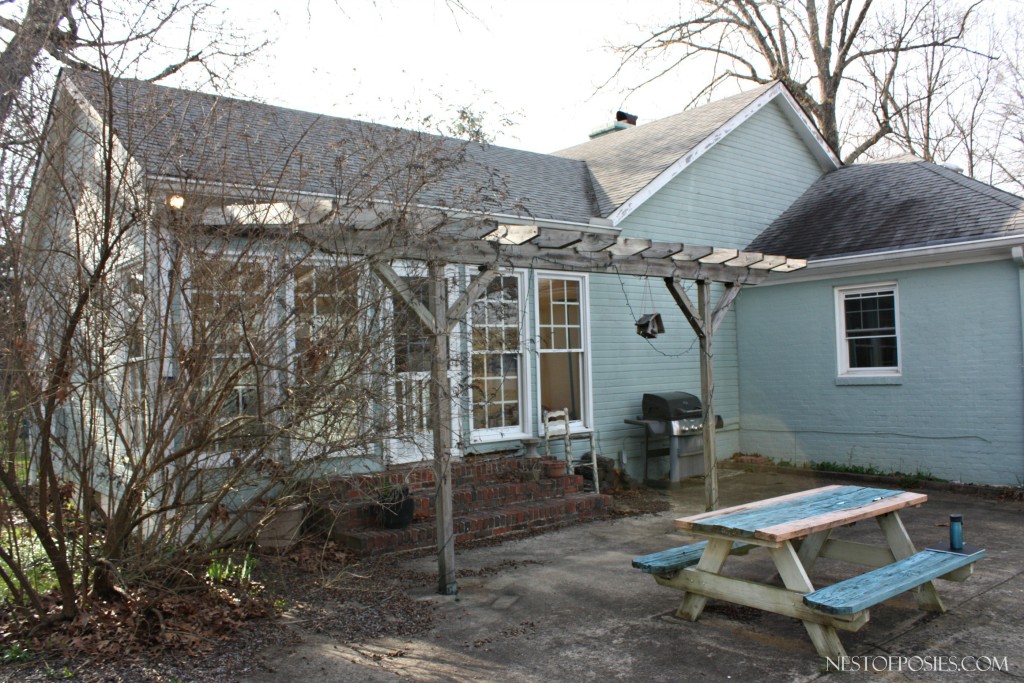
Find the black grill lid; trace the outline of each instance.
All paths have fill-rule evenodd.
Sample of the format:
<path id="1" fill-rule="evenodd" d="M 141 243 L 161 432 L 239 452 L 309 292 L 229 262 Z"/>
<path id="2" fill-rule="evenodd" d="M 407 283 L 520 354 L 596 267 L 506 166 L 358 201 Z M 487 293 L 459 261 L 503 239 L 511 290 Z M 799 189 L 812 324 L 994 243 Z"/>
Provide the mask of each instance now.
<path id="1" fill-rule="evenodd" d="M 685 392 L 673 391 L 674 392 L 644 393 L 642 400 L 642 406 L 643 420 L 674 420 L 699 417 L 703 414 L 701 401 L 697 396 Z"/>

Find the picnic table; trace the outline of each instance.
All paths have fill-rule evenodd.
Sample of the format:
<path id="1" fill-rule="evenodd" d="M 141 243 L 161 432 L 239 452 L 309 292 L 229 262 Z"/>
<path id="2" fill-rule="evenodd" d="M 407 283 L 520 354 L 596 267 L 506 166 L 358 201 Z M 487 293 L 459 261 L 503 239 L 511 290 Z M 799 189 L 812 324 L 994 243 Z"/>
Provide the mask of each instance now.
<path id="1" fill-rule="evenodd" d="M 956 552 L 942 544 L 917 552 L 899 516 L 899 511 L 926 503 L 926 494 L 836 484 L 674 520 L 677 527 L 705 541 L 633 559 L 633 566 L 654 576 L 658 583 L 686 592 L 676 615 L 694 622 L 699 618 L 709 597 L 801 619 L 819 655 L 833 660 L 846 654 L 836 631 L 857 631 L 869 621 L 868 608 L 907 590 L 915 590 L 918 608 L 938 612 L 946 611 L 932 581 L 937 578 L 962 581 L 972 574 L 974 563 L 986 554 L 983 549 L 966 546 Z M 728 576 L 721 572 L 728 557 L 764 547 L 770 554 L 783 586 Z M 843 560 L 870 569 L 839 583 L 816 590 L 810 578 L 816 560 L 821 557 Z M 832 538 L 833 529 L 873 518 L 878 524 L 884 541 L 875 544 Z"/>

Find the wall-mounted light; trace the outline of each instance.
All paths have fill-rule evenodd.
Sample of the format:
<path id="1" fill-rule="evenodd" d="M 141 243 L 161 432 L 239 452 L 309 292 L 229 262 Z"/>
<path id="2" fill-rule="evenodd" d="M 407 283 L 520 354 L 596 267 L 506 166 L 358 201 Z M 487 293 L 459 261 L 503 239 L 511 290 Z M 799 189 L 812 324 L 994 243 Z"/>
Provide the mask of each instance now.
<path id="1" fill-rule="evenodd" d="M 185 203 L 185 198 L 181 195 L 176 194 L 168 196 L 166 203 L 171 209 L 178 210 L 182 209 Z"/>

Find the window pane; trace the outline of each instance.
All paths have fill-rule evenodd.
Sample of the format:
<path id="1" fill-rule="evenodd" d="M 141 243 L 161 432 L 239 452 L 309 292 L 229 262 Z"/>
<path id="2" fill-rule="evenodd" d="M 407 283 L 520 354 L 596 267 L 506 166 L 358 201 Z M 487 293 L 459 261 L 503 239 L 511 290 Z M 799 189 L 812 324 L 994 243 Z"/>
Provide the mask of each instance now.
<path id="1" fill-rule="evenodd" d="M 849 369 L 878 368 L 898 368 L 898 341 L 896 333 L 896 311 L 895 290 L 883 290 L 876 292 L 851 292 L 843 295 L 845 330 L 848 352 Z"/>
<path id="2" fill-rule="evenodd" d="M 320 264 L 305 264 L 294 268 L 295 307 L 296 380 L 292 388 L 296 409 L 306 417 L 296 427 L 295 434 L 322 443 L 338 443 L 357 431 L 363 407 L 356 404 L 353 398 L 359 371 L 351 367 L 352 345 L 358 334 L 358 270 L 353 266 Z"/>
<path id="3" fill-rule="evenodd" d="M 586 363 L 582 351 L 585 342 L 582 316 L 581 281 L 577 279 L 539 279 L 538 293 L 541 394 L 542 410 L 555 410 L 568 409 L 573 420 L 581 420 L 585 412 L 584 403 L 586 380 L 583 374 Z"/>
<path id="4" fill-rule="evenodd" d="M 541 394 L 542 411 L 568 409 L 572 420 L 580 420 L 582 415 L 583 399 L 583 354 L 576 352 L 553 352 L 540 355 L 540 368 L 542 381 Z"/>
<path id="5" fill-rule="evenodd" d="M 428 372 L 430 368 L 430 342 L 429 331 L 413 310 L 398 297 L 392 297 L 396 372 Z M 426 278 L 414 277 L 406 277 L 406 282 L 419 301 L 429 308 L 429 284 Z"/>

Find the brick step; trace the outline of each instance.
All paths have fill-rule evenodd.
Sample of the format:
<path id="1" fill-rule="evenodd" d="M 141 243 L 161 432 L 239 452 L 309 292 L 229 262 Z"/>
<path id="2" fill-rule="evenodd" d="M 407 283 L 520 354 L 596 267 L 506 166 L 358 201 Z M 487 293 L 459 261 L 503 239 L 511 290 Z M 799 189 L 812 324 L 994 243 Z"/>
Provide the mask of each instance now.
<path id="1" fill-rule="evenodd" d="M 487 509 L 456 515 L 453 521 L 456 544 L 530 530 L 537 530 L 596 517 L 611 505 L 611 497 L 590 493 L 574 493 L 560 497 L 514 503 L 497 508 Z M 359 555 L 370 555 L 403 550 L 409 550 L 435 547 L 436 522 L 432 520 L 413 524 L 404 529 L 361 528 L 349 529 L 336 528 L 330 533 L 333 539 Z"/>
<path id="2" fill-rule="evenodd" d="M 456 461 L 451 464 L 452 488 L 531 480 L 529 474 L 534 471 L 540 472 L 540 478 L 544 478 L 543 471 L 543 460 L 515 458 L 502 458 L 470 462 Z M 386 479 L 394 483 L 402 482 L 414 491 L 418 489 L 429 489 L 434 487 L 434 472 L 431 464 L 427 462 L 414 465 L 404 465 L 396 467 L 386 474 L 375 475 L 382 480 Z"/>
<path id="3" fill-rule="evenodd" d="M 542 478 L 538 481 L 488 484 L 460 487 L 452 492 L 453 514 L 458 515 L 476 511 L 497 508 L 522 502 L 536 501 L 583 492 L 583 478 L 577 474 L 554 478 Z M 314 501 L 314 508 L 320 511 L 326 527 L 352 529 L 362 527 L 379 528 L 378 509 L 367 497 L 339 501 L 328 494 Z M 435 489 L 420 488 L 409 492 L 415 503 L 414 518 L 418 521 L 426 521 L 433 518 L 435 507 Z"/>
<path id="4" fill-rule="evenodd" d="M 531 501 L 542 500 L 564 495 L 582 493 L 582 477 L 575 475 L 555 478 L 543 478 L 535 482 L 494 483 L 460 487 L 452 490 L 453 511 L 456 515 L 486 509 L 503 507 L 507 505 Z M 435 509 L 433 491 L 428 499 L 430 514 Z"/>

